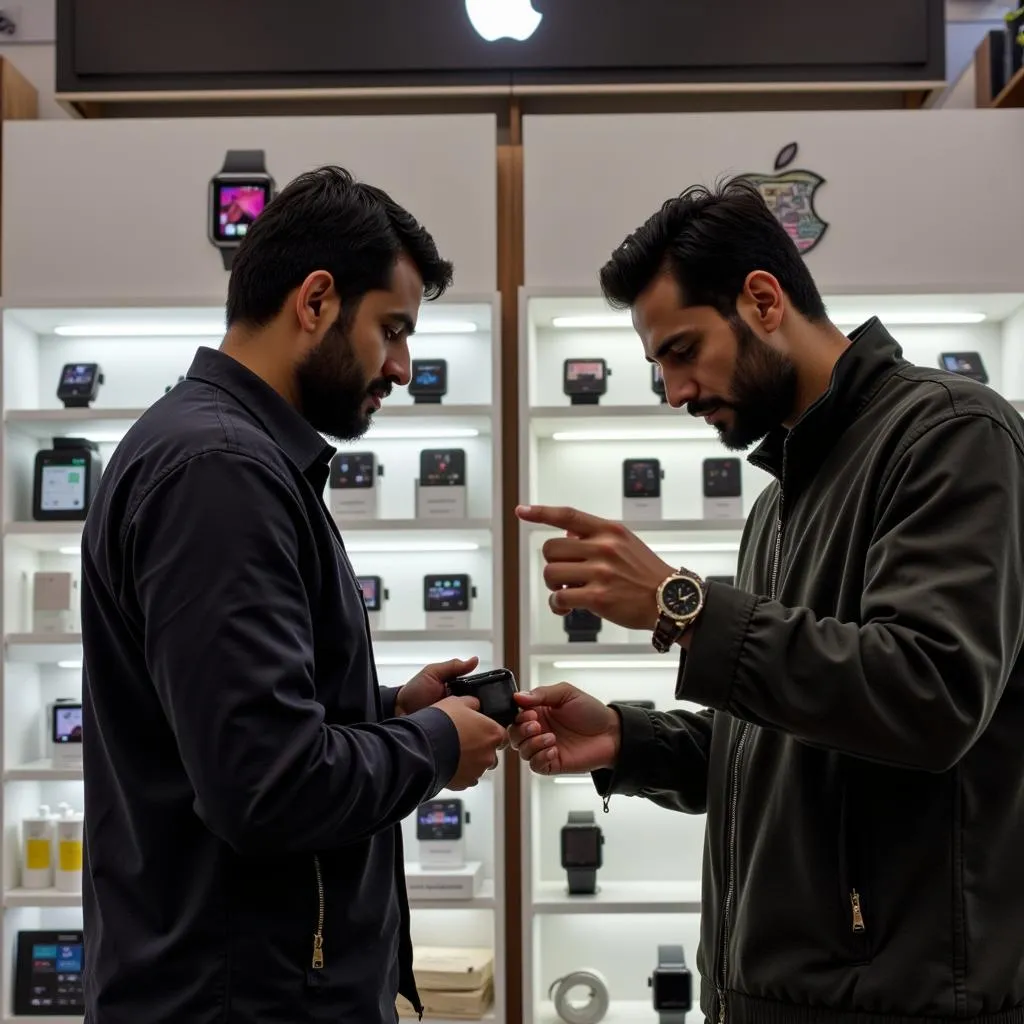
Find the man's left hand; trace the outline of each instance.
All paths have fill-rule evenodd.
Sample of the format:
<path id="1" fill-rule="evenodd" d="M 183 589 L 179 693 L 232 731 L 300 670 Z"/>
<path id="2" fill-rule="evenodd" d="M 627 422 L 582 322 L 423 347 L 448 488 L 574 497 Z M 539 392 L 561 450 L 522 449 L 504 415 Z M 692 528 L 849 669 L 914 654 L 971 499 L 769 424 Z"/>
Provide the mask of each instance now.
<path id="1" fill-rule="evenodd" d="M 552 611 L 563 616 L 572 609 L 583 608 L 624 628 L 653 631 L 658 620 L 657 591 L 660 584 L 678 570 L 662 560 L 633 533 L 620 523 L 604 519 L 568 507 L 518 506 L 515 513 L 522 521 L 547 525 L 566 531 L 566 537 L 547 540 L 541 549 L 545 559 L 544 580 L 552 594 L 548 601 Z"/>
<path id="2" fill-rule="evenodd" d="M 428 665 L 399 690 L 396 702 L 396 712 L 399 716 L 411 714 L 434 704 L 448 696 L 446 684 L 457 677 L 471 673 L 479 665 L 479 659 L 475 656 L 466 660 L 455 659 L 442 663 Z"/>

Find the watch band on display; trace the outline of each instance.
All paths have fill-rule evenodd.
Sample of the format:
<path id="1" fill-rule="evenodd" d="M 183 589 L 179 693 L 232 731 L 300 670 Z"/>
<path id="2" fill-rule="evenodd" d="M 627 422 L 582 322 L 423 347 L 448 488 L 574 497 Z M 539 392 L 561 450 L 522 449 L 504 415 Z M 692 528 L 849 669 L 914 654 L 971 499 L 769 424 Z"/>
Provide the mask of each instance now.
<path id="1" fill-rule="evenodd" d="M 266 159 L 264 150 L 228 150 L 220 174 L 226 174 L 266 173 Z M 232 268 L 237 246 L 224 246 L 220 248 L 222 256 L 224 269 L 230 271 Z"/>
<path id="2" fill-rule="evenodd" d="M 572 895 L 585 895 L 594 894 L 596 890 L 597 868 L 567 868 L 568 892 Z M 569 810 L 567 824 L 596 825 L 594 811 L 573 811 Z"/>
<path id="3" fill-rule="evenodd" d="M 684 949 L 682 945 L 676 944 L 658 945 L 658 969 L 686 968 Z M 658 1011 L 659 1024 L 685 1024 L 687 1015 L 685 1010 L 670 1010 L 668 1011 Z"/>

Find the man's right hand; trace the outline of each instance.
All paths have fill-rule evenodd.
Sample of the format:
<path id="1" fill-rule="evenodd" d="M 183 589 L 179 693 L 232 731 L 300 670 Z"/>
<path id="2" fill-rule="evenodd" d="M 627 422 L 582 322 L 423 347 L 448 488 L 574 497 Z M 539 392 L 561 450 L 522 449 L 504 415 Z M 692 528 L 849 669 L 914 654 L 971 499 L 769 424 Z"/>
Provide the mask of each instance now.
<path id="1" fill-rule="evenodd" d="M 523 709 L 515 724 L 509 731 L 512 745 L 535 773 L 548 775 L 584 772 L 613 767 L 618 758 L 621 736 L 621 721 L 616 711 L 570 684 L 564 682 L 516 694 L 516 700 Z"/>
<path id="2" fill-rule="evenodd" d="M 508 735 L 505 729 L 491 719 L 479 713 L 479 702 L 475 697 L 446 697 L 433 706 L 447 714 L 457 729 L 460 745 L 460 758 L 456 772 L 445 788 L 452 790 L 463 790 L 476 785 L 478 780 L 486 771 L 497 768 L 499 761 L 497 752 L 508 743 Z"/>

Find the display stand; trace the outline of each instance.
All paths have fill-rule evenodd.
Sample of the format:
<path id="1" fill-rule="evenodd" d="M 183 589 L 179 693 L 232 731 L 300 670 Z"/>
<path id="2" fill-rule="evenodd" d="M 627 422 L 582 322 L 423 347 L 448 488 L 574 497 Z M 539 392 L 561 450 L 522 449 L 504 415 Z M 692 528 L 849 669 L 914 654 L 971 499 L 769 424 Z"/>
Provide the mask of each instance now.
<path id="1" fill-rule="evenodd" d="M 21 888 L 19 827 L 44 804 L 83 808 L 82 766 L 53 761 L 44 728 L 47 704 L 60 697 L 81 696 L 81 634 L 34 618 L 32 582 L 36 573 L 79 572 L 82 523 L 39 523 L 30 516 L 34 453 L 65 434 L 97 441 L 105 466 L 116 444 L 137 418 L 186 372 L 198 346 L 220 344 L 227 278 L 219 255 L 204 237 L 206 181 L 224 161 L 224 135 L 208 119 L 124 123 L 50 122 L 5 135 L 4 253 L 11 272 L 2 307 L 3 539 L 0 567 L 4 581 L 3 626 L 6 640 L 0 685 L 4 722 L 2 809 L 3 949 L 14 949 L 16 932 L 29 928 L 82 927 L 80 894 Z M 332 161 L 352 166 L 362 179 L 385 184 L 436 234 L 444 254 L 458 264 L 460 291 L 422 306 L 412 354 L 446 358 L 452 367 L 445 404 L 415 405 L 404 389 L 395 388 L 364 438 L 342 449 L 374 452 L 388 472 L 366 491 L 324 492 L 356 574 L 379 576 L 391 594 L 385 612 L 369 613 L 377 671 L 382 686 L 400 686 L 429 663 L 477 656 L 482 669 L 499 667 L 502 657 L 501 473 L 500 376 L 496 339 L 500 321 L 495 262 L 495 226 L 494 117 L 445 118 L 258 118 L 233 121 L 231 145 L 264 149 L 281 186 L 293 172 Z M 452 877 L 443 889 L 424 879 L 415 862 L 415 821 L 402 822 L 411 878 L 412 930 L 417 947 L 470 946 L 494 951 L 494 997 L 486 1019 L 501 1022 L 505 1003 L 505 949 L 504 864 L 504 773 L 497 770 L 461 796 L 475 823 L 466 840 L 467 877 Z M 419 514 L 412 489 L 423 444 L 451 444 L 455 439 L 473 465 L 458 519 L 427 519 Z M 441 635 L 426 619 L 421 598 L 423 575 L 440 569 L 469 574 L 480 591 L 470 613 Z M 64 409 L 55 396 L 60 366 L 95 354 L 106 380 L 91 408 Z M 125 151 L 150 169 L 143 192 L 155 189 L 171 201 L 150 208 L 148 228 L 162 242 L 139 260 L 137 210 L 146 203 L 122 171 Z M 64 202 L 50 172 L 73 164 L 87 204 Z M 473 178 L 472 195 L 441 196 L 424 182 Z M 422 154 L 415 173 L 396 172 L 390 153 L 409 144 Z M 12 1013 L 9 954 L 0 968 L 0 1024 Z M 96 260 L 96 224 L 103 224 L 104 260 Z M 64 239 L 60 246 L 43 245 L 43 233 Z"/>
<path id="2" fill-rule="evenodd" d="M 799 143 L 796 161 L 782 171 L 805 183 L 812 214 L 800 223 L 805 254 L 837 325 L 849 331 L 875 313 L 888 323 L 911 361 L 934 368 L 942 351 L 980 353 L 992 385 L 1024 410 L 1024 289 L 1017 272 L 1020 233 L 1005 214 L 1016 168 L 1024 158 L 1024 114 L 999 119 L 969 112 L 820 112 L 778 114 L 525 116 L 525 283 L 520 302 L 520 503 L 574 507 L 626 523 L 666 561 L 708 577 L 735 576 L 745 517 L 771 477 L 743 462 L 741 494 L 704 494 L 702 460 L 729 456 L 714 430 L 652 393 L 652 373 L 627 311 L 609 310 L 594 285 L 599 270 L 626 235 L 684 187 L 744 171 L 770 181 L 774 157 L 790 142 Z M 557 1024 L 552 998 L 563 978 L 600 976 L 610 1001 L 604 1020 L 610 1024 L 656 1019 L 647 982 L 660 945 L 682 945 L 692 966 L 699 947 L 703 817 L 673 814 L 639 798 L 612 797 L 606 815 L 589 775 L 559 778 L 536 775 L 523 765 L 522 786 L 524 1024 Z M 596 642 L 569 644 L 558 618 L 548 611 L 541 547 L 556 531 L 523 524 L 520 567 L 521 685 L 525 689 L 566 680 L 604 700 L 650 699 L 659 711 L 688 707 L 675 698 L 678 658 L 655 654 L 648 634 L 605 622 Z M 597 897 L 568 897 L 559 858 L 558 832 L 570 811 L 593 811 L 605 837 Z M 669 470 L 661 490 L 662 519 L 625 501 L 615 482 L 626 459 L 659 459 Z M 605 359 L 612 373 L 599 406 L 570 406 L 561 388 L 564 361 Z M 991 185 L 966 209 L 954 211 L 938 197 L 954 193 L 957 180 L 982 180 Z M 690 1024 L 703 1021 L 696 975 Z M 608 203 L 608 181 L 619 183 L 622 202 Z M 655 151 L 660 160 L 637 163 L 635 153 Z"/>
<path id="3" fill-rule="evenodd" d="M 457 521 L 465 519 L 467 515 L 467 488 L 463 486 L 425 486 L 414 480 L 417 518 L 428 521 Z"/>

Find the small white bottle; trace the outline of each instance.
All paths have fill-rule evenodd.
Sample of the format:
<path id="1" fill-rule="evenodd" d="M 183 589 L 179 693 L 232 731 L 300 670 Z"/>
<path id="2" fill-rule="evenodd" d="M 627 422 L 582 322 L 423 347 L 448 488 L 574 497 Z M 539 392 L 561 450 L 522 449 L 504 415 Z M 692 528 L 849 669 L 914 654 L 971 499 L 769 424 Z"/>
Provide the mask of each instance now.
<path id="1" fill-rule="evenodd" d="M 80 893 L 82 886 L 84 831 L 84 814 L 76 812 L 68 805 L 61 804 L 63 814 L 57 821 L 56 828 L 57 850 L 57 860 L 55 874 L 55 887 L 59 892 Z"/>
<path id="2" fill-rule="evenodd" d="M 55 820 L 48 805 L 41 805 L 38 816 L 25 818 L 22 823 L 22 887 L 28 889 L 45 889 L 54 887 L 54 864 Z"/>

